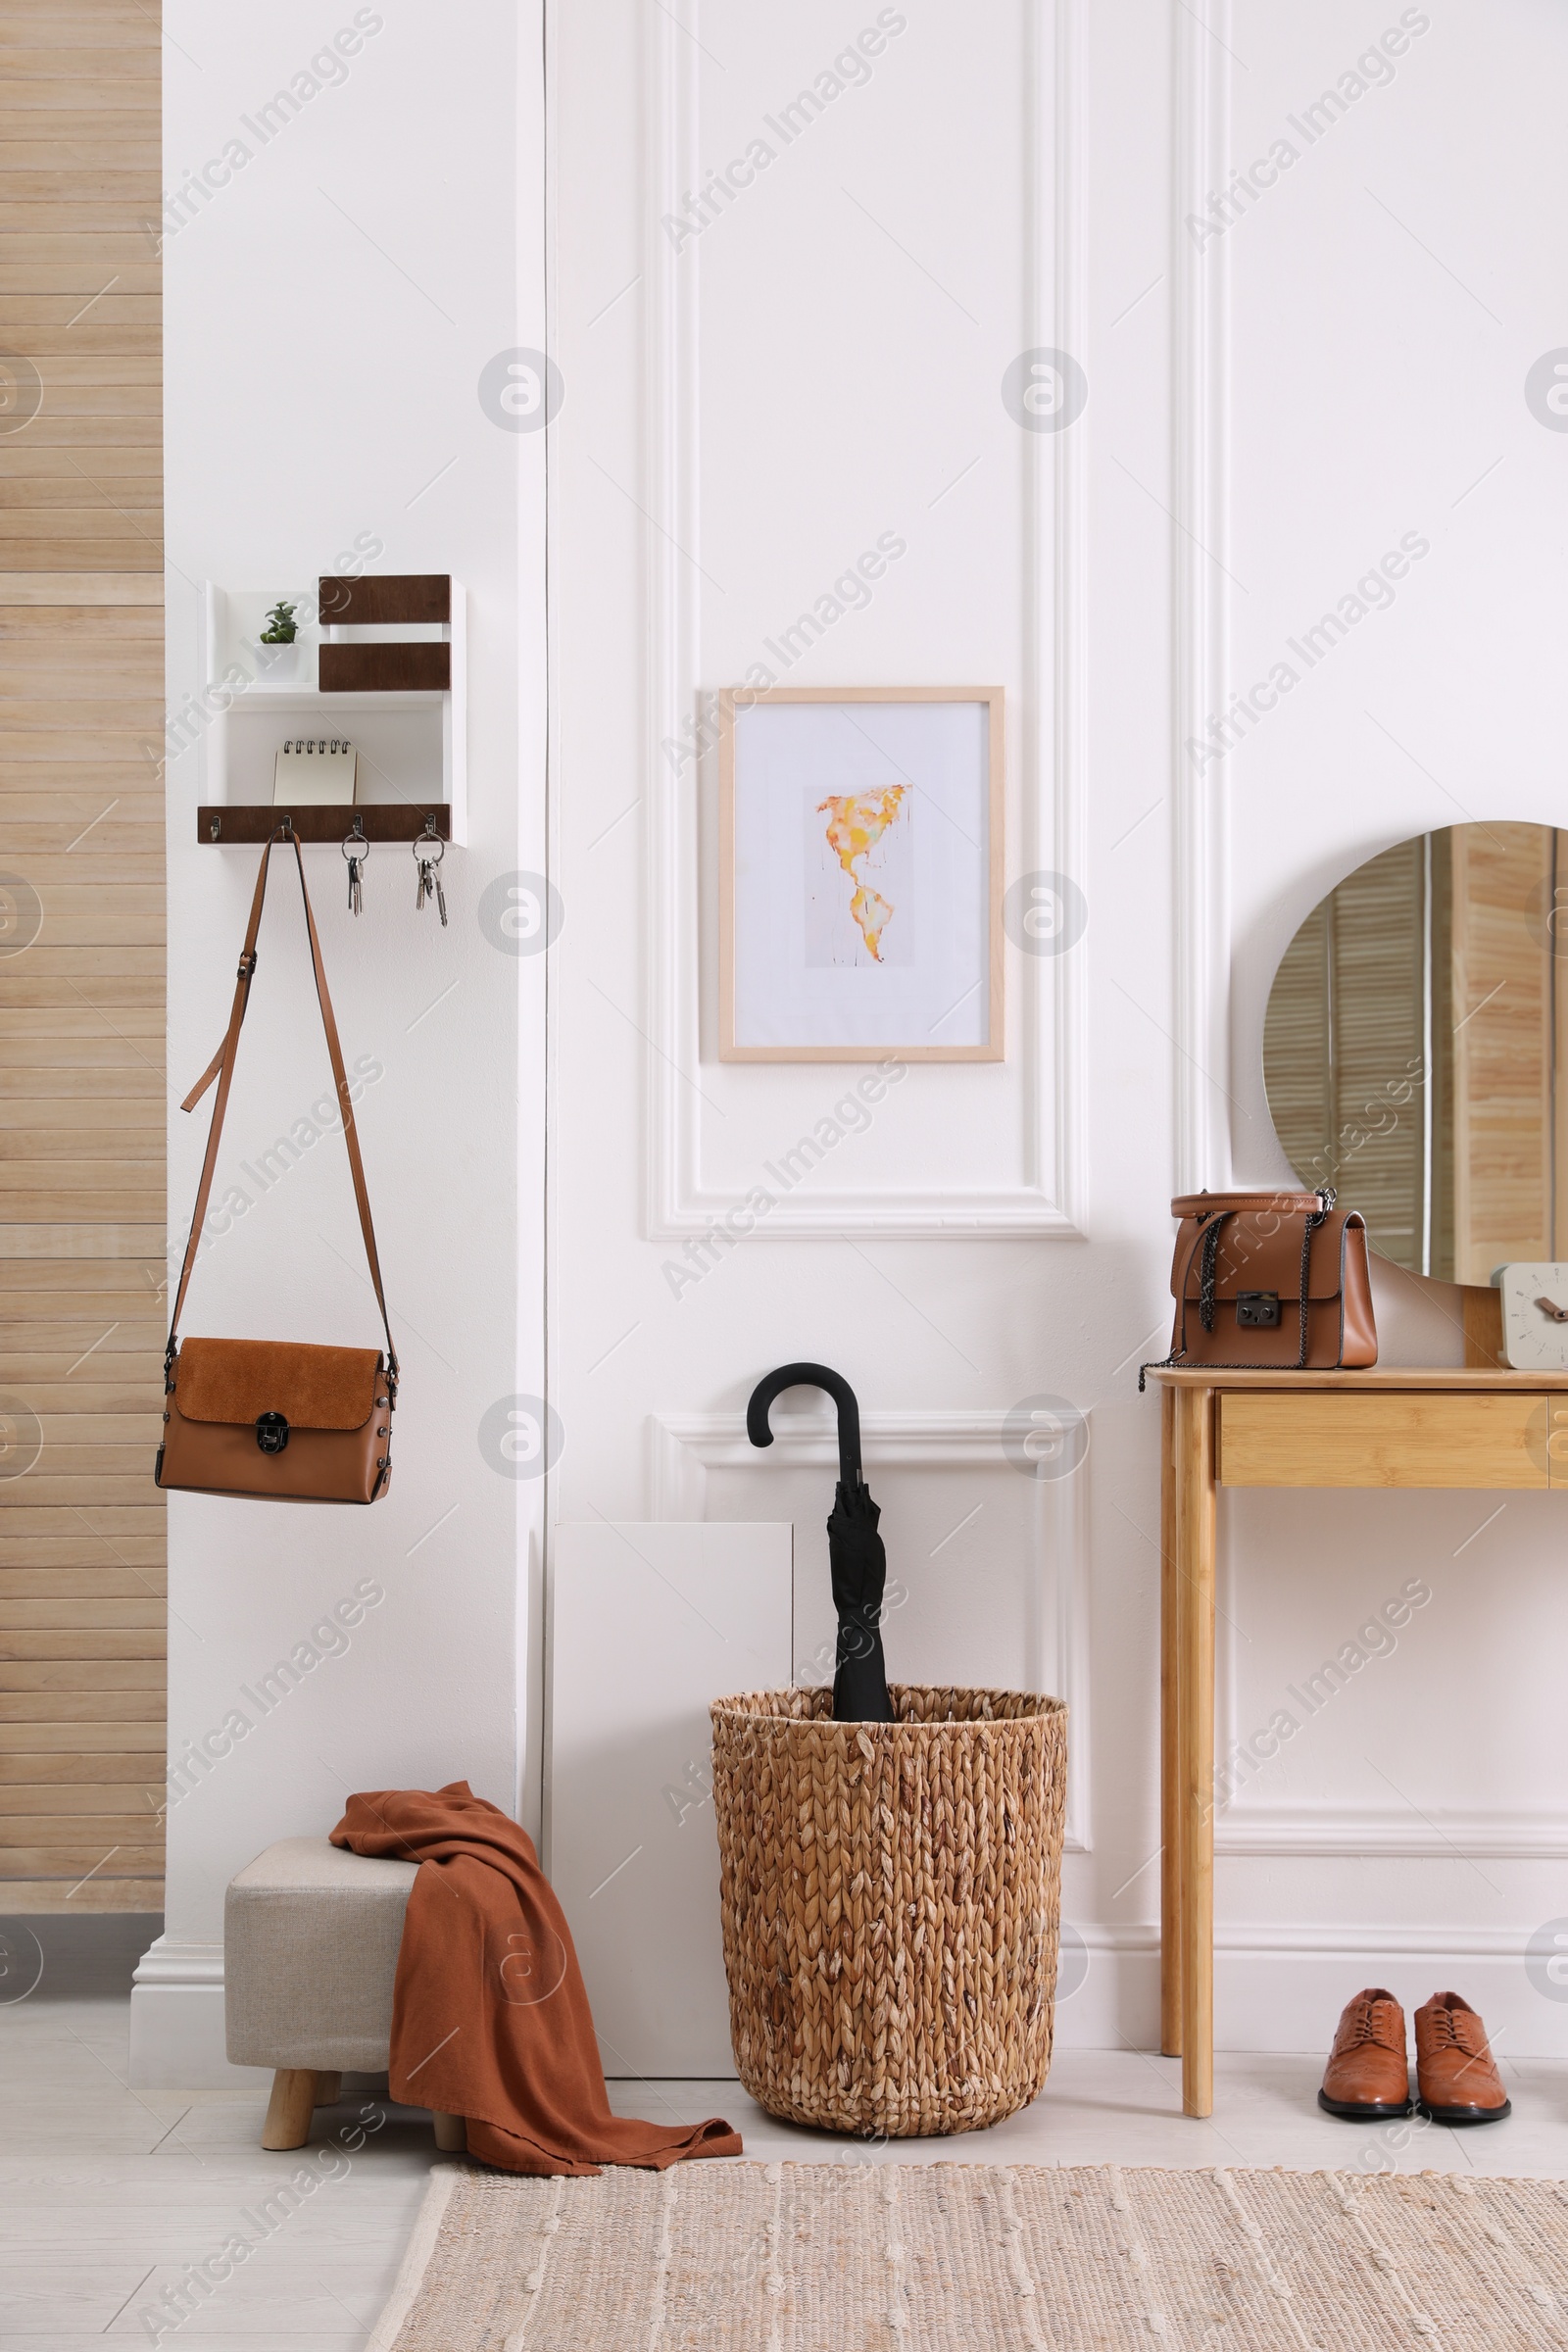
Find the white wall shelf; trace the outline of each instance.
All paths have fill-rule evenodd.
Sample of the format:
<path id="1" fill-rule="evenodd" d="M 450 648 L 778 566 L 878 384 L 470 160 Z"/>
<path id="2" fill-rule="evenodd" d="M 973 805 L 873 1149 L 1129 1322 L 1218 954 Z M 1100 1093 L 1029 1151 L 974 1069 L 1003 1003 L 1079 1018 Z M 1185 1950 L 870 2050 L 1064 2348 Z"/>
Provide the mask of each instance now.
<path id="1" fill-rule="evenodd" d="M 264 590 L 206 584 L 203 668 L 212 720 L 203 735 L 198 839 L 219 845 L 260 839 L 255 810 L 271 808 L 274 757 L 284 741 L 301 736 L 345 739 L 359 754 L 358 797 L 340 831 L 360 812 L 371 838 L 378 837 L 375 812 L 383 810 L 381 838 L 402 838 L 390 811 L 415 817 L 411 840 L 432 813 L 438 833 L 460 847 L 467 842 L 466 598 L 461 583 L 443 574 L 406 578 L 371 577 Z M 318 683 L 323 648 L 360 648 L 360 665 L 450 665 L 450 687 L 379 686 L 323 691 Z M 268 676 L 260 638 L 267 612 L 280 599 L 296 606 L 297 647 L 278 651 L 294 675 Z M 397 620 L 399 610 L 445 611 L 445 619 Z M 325 838 L 316 827 L 301 826 L 302 838 Z"/>

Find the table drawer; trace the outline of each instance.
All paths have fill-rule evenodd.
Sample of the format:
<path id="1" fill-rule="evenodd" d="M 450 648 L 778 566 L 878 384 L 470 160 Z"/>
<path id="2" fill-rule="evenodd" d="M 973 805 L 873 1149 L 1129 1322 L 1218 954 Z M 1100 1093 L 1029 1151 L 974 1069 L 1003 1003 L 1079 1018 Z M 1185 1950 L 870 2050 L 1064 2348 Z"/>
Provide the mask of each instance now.
<path id="1" fill-rule="evenodd" d="M 1220 1484 L 1235 1487 L 1537 1489 L 1568 1484 L 1568 1397 L 1526 1393 L 1447 1395 L 1428 1392 L 1332 1394 L 1328 1392 L 1220 1393 L 1218 1466 Z"/>

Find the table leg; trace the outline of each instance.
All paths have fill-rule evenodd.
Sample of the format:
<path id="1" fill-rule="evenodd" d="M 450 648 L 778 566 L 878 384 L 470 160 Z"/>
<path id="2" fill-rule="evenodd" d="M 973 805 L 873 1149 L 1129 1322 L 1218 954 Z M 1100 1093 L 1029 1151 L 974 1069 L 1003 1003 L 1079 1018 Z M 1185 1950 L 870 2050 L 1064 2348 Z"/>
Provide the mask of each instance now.
<path id="1" fill-rule="evenodd" d="M 1212 1938 L 1214 1593 L 1216 1509 L 1214 1392 L 1183 1388 L 1176 1407 L 1178 1667 L 1181 1803 L 1180 1870 L 1183 2104 L 1185 2114 L 1203 2117 L 1212 2113 Z"/>
<path id="2" fill-rule="evenodd" d="M 1182 2051 L 1180 1853 L 1181 1848 L 1179 1690 L 1178 1661 L 1176 1483 L 1176 1391 L 1167 1384 L 1161 1384 L 1160 1604 L 1160 1885 L 1161 1918 L 1160 2048 L 1165 2055 L 1178 2056 Z"/>

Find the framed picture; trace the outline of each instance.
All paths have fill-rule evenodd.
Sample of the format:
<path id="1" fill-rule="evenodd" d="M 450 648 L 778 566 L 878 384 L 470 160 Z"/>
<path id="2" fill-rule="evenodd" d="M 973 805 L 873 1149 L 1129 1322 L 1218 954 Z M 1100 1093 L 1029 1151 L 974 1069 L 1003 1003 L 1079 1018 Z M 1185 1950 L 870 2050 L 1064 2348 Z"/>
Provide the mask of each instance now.
<path id="1" fill-rule="evenodd" d="M 1004 1052 L 1001 911 L 1004 843 L 1004 693 L 1000 687 L 728 690 L 720 698 L 720 1059 L 742 1061 L 1001 1060 Z"/>

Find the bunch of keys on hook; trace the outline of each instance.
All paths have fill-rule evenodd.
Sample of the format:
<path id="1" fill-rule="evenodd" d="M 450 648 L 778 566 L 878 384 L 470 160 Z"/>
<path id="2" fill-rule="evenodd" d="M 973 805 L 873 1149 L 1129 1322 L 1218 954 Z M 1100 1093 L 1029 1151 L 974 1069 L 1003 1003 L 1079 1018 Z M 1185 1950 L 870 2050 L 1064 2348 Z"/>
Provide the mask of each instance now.
<path id="1" fill-rule="evenodd" d="M 350 908 L 355 917 L 363 914 L 363 896 L 362 883 L 364 866 L 368 858 L 370 846 L 364 835 L 362 819 L 356 815 L 352 828 L 341 845 L 341 851 L 348 863 L 348 896 Z"/>
<path id="2" fill-rule="evenodd" d="M 413 844 L 413 853 L 417 868 L 416 910 L 422 910 L 428 899 L 433 896 L 438 906 L 442 927 L 448 927 L 448 912 L 439 871 L 440 862 L 444 857 L 445 843 L 435 831 L 432 819 L 427 818 L 424 833 Z"/>

